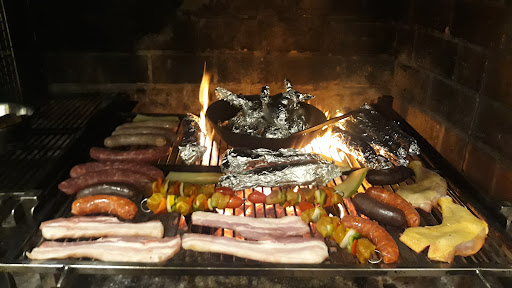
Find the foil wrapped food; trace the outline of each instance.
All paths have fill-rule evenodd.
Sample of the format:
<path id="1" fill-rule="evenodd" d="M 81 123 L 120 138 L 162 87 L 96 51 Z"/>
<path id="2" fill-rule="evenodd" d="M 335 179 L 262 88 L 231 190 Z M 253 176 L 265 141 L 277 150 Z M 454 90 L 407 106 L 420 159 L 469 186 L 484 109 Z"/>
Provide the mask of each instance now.
<path id="1" fill-rule="evenodd" d="M 182 122 L 183 135 L 179 146 L 180 158 L 188 165 L 195 163 L 198 160 L 202 158 L 207 148 L 200 144 L 200 136 L 202 132 L 200 126 L 199 122 L 199 118 L 195 115 L 188 113 L 185 117 Z"/>
<path id="2" fill-rule="evenodd" d="M 286 92 L 284 92 L 270 97 L 270 90 L 268 86 L 263 87 L 258 100 L 252 101 L 241 95 L 238 95 L 219 86 L 215 92 L 218 99 L 227 101 L 232 105 L 240 108 L 239 113 L 234 117 L 218 125 L 225 127 L 235 133 L 244 134 L 268 138 L 285 138 L 294 133 L 299 132 L 308 128 L 307 122 L 300 104 L 302 102 L 314 98 L 312 95 L 296 91 L 289 80 L 284 80 Z"/>
<path id="3" fill-rule="evenodd" d="M 315 154 L 306 153 L 293 149 L 281 149 L 277 152 L 272 150 L 264 149 L 249 150 L 243 151 L 239 149 L 229 149 L 223 156 L 221 168 L 225 175 L 220 178 L 218 184 L 221 186 L 229 187 L 235 190 L 239 190 L 257 187 L 276 187 L 294 185 L 325 185 L 334 178 L 341 176 L 342 170 L 332 163 L 325 160 L 320 156 Z"/>
<path id="4" fill-rule="evenodd" d="M 336 125 L 349 132 L 353 135 L 356 135 L 371 146 L 377 154 L 384 157 L 396 165 L 406 166 L 409 162 L 406 158 L 408 154 L 415 155 L 419 154 L 419 147 L 414 139 L 401 130 L 395 123 L 386 119 L 366 104 L 354 114 L 340 121 Z M 381 169 L 382 167 L 377 166 L 377 169 Z"/>
<path id="5" fill-rule="evenodd" d="M 347 151 L 343 151 L 350 154 L 360 163 L 366 167 L 373 169 L 385 169 L 390 168 L 394 165 L 382 156 L 377 154 L 373 148 L 360 136 L 335 126 L 332 130 L 333 141 L 338 141 L 346 147 Z"/>

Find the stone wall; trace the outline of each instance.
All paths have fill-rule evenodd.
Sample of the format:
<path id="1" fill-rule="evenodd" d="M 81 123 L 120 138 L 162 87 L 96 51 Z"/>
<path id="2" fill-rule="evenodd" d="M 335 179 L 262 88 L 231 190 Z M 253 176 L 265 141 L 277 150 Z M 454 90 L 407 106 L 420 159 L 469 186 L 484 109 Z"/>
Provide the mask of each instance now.
<path id="1" fill-rule="evenodd" d="M 512 152 L 509 148 L 512 137 L 512 9 L 510 1 L 487 1 L 438 0 L 434 1 L 403 1 L 407 8 L 396 24 L 396 38 L 394 54 L 397 58 L 395 65 L 392 93 L 395 97 L 395 109 L 457 168 L 480 189 L 487 192 L 494 198 L 512 201 Z"/>

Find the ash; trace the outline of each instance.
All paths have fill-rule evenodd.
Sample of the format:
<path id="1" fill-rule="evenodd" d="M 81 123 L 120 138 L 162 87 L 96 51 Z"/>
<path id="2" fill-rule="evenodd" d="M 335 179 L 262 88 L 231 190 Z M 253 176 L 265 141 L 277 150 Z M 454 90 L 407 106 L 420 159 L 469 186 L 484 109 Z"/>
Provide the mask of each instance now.
<path id="1" fill-rule="evenodd" d="M 242 96 L 231 92 L 219 86 L 215 92 L 218 99 L 227 101 L 232 105 L 241 108 L 240 112 L 234 117 L 220 124 L 220 126 L 225 127 L 236 133 L 256 136 L 268 138 L 284 138 L 288 137 L 292 134 L 309 128 L 306 121 L 303 110 L 300 106 L 300 102 L 306 101 L 315 97 L 309 94 L 301 93 L 293 89 L 291 82 L 285 79 L 285 86 L 286 92 L 281 93 L 274 96 L 270 96 L 270 90 L 268 86 L 263 87 L 258 101 L 250 101 Z"/>

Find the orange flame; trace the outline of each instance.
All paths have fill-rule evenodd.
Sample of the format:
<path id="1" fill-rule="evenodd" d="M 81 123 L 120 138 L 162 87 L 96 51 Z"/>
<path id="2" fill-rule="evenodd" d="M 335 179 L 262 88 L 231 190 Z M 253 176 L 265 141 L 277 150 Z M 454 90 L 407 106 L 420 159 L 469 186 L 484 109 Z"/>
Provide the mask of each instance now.
<path id="1" fill-rule="evenodd" d="M 199 92 L 199 101 L 202 106 L 202 109 L 200 113 L 200 122 L 199 122 L 202 133 L 200 139 L 200 144 L 206 147 L 207 149 L 203 157 L 202 161 L 202 165 L 208 165 L 209 163 L 210 155 L 212 151 L 212 142 L 210 137 L 208 134 L 206 127 L 206 119 L 205 115 L 209 104 L 209 90 L 210 74 L 206 72 L 206 64 L 205 62 L 204 70 Z"/>

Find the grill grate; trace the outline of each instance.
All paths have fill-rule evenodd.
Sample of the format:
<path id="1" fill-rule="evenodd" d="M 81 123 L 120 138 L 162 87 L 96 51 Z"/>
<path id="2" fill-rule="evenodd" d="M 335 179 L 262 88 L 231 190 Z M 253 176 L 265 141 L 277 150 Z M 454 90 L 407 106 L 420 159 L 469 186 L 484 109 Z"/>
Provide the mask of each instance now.
<path id="1" fill-rule="evenodd" d="M 43 240 L 40 232 L 36 232 L 25 244 L 14 259 L 5 264 L 0 264 L 0 270 L 13 271 L 28 271 L 58 273 L 64 269 L 68 269 L 85 274 L 138 274 L 222 275 L 313 276 L 377 276 L 381 275 L 404 276 L 439 276 L 457 274 L 486 274 L 512 276 L 512 248 L 510 240 L 503 233 L 500 227 L 491 219 L 486 219 L 464 195 L 447 179 L 449 189 L 448 194 L 457 203 L 467 208 L 476 215 L 489 223 L 489 232 L 487 240 L 481 250 L 473 256 L 465 257 L 457 256 L 452 264 L 430 261 L 427 256 L 427 251 L 417 254 L 398 240 L 401 230 L 394 227 L 383 226 L 397 242 L 400 252 L 400 259 L 398 264 L 359 264 L 357 258 L 338 247 L 333 239 L 324 239 L 329 249 L 329 257 L 322 264 L 314 265 L 269 264 L 228 255 L 181 250 L 175 257 L 163 264 L 114 263 L 97 261 L 92 259 L 59 260 L 38 262 L 27 259 L 23 253 L 39 245 Z M 139 213 L 135 221 L 145 221 L 156 218 L 161 220 L 166 228 L 165 235 L 170 237 L 188 232 L 210 234 L 223 237 L 241 237 L 232 230 L 188 225 L 191 218 L 173 214 L 155 215 Z M 288 215 L 301 215 L 300 209 L 293 207 L 284 208 L 278 205 L 254 204 L 246 201 L 240 208 L 219 210 L 218 213 L 252 217 L 276 218 Z M 229 147 L 216 135 L 211 142 L 212 151 L 192 167 L 202 171 L 203 166 L 219 165 L 222 155 Z M 422 225 L 438 225 L 442 220 L 441 212 L 435 207 L 431 213 L 420 211 Z M 327 211 L 336 216 L 347 214 L 358 215 L 349 199 L 345 199 L 344 203 Z M 170 169 L 175 165 L 183 165 L 179 157 L 179 152 L 175 144 L 169 157 L 158 162 Z M 342 158 L 347 157 L 352 166 L 358 167 L 357 163 L 350 157 L 339 151 L 321 151 L 333 158 Z M 70 205 L 73 199 L 69 199 L 55 218 L 70 216 Z M 245 198 L 255 190 L 266 192 L 270 187 L 247 189 L 238 192 L 241 197 Z M 423 154 L 408 160 L 419 160 L 428 168 L 433 169 L 427 156 Z M 400 185 L 414 183 L 414 179 L 407 179 L 403 184 L 383 187 L 389 190 L 396 192 Z M 314 226 L 310 224 L 310 233 L 304 237 L 322 238 Z M 342 182 L 346 175 L 329 182 L 328 186 L 333 186 Z M 360 190 L 366 189 L 371 186 L 365 180 Z M 69 238 L 63 241 L 74 241 Z"/>

